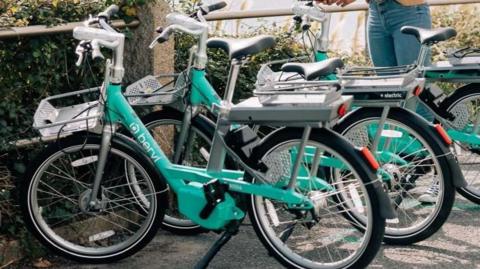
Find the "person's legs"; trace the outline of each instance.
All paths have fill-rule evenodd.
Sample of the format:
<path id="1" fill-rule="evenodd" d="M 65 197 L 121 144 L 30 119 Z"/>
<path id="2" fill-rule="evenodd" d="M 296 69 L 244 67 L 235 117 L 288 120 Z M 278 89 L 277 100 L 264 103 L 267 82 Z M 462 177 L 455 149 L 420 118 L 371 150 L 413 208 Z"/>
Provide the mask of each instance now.
<path id="1" fill-rule="evenodd" d="M 375 2 L 375 0 L 371 0 L 370 3 L 367 27 L 368 43 L 369 53 L 374 66 L 396 66 L 397 62 L 395 54 L 393 39 L 386 29 L 384 21 L 383 14 L 382 4 L 380 5 Z"/>
<path id="2" fill-rule="evenodd" d="M 397 59 L 398 65 L 407 65 L 416 63 L 421 45 L 415 36 L 400 33 L 403 26 L 412 26 L 426 28 L 431 28 L 431 19 L 428 5 L 408 6 L 409 7 L 403 6 L 394 0 L 386 0 L 389 2 L 388 17 L 386 22 L 389 30 L 391 31 L 395 46 L 395 54 Z M 439 189 L 438 181 L 433 181 L 431 185 L 423 194 L 419 196 L 418 201 L 425 203 L 434 203 L 438 195 Z M 418 103 L 416 110 L 417 113 L 428 121 L 432 122 L 434 120 L 434 116 L 429 112 L 427 107 L 423 103 Z M 425 65 L 430 63 L 429 57 Z"/>
<path id="3" fill-rule="evenodd" d="M 391 28 L 395 46 L 395 52 L 397 59 L 399 65 L 406 65 L 415 63 L 418 57 L 421 44 L 419 42 L 413 35 L 402 34 L 400 30 L 404 26 L 413 26 L 431 29 L 431 20 L 429 6 L 425 4 L 411 7 L 404 7 L 394 1 L 392 4 L 396 6 L 396 8 L 392 8 L 392 11 L 389 22 Z M 416 112 L 425 119 L 430 122 L 434 121 L 434 117 L 423 103 L 419 103 L 416 108 Z M 425 65 L 429 65 L 430 61 L 429 56 Z"/>
<path id="4" fill-rule="evenodd" d="M 403 6 L 395 1 L 391 0 L 390 3 L 390 7 L 388 11 L 388 17 L 387 21 L 388 29 L 391 31 L 395 46 L 395 53 L 398 65 L 404 65 L 413 64 L 417 60 L 421 44 L 419 42 L 415 36 L 401 33 L 401 28 L 404 26 L 412 26 L 431 29 L 431 20 L 429 6 L 425 4 L 416 6 Z M 430 60 L 424 64 L 429 65 Z"/>

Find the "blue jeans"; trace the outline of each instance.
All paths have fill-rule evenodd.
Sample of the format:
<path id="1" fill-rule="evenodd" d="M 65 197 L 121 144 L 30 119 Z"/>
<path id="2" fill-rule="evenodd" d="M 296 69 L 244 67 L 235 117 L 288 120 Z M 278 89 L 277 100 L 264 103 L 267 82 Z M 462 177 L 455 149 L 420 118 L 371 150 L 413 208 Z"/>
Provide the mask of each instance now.
<path id="1" fill-rule="evenodd" d="M 369 9 L 368 26 L 368 44 L 370 56 L 374 66 L 384 67 L 413 64 L 417 60 L 420 48 L 420 42 L 412 35 L 408 35 L 401 33 L 400 29 L 404 26 L 413 26 L 425 28 L 431 28 L 431 19 L 429 6 L 426 4 L 411 6 L 404 6 L 394 0 L 370 0 Z M 428 121 L 433 121 L 433 116 L 423 104 L 419 103 L 417 107 L 416 112 Z M 430 64 L 427 60 L 426 65 Z"/>
<path id="2" fill-rule="evenodd" d="M 375 66 L 394 66 L 410 64 L 414 63 L 419 54 L 420 44 L 414 36 L 401 33 L 400 30 L 403 26 L 413 26 L 425 28 L 431 28 L 431 20 L 429 6 L 425 4 L 413 6 L 404 6 L 393 0 L 370 0 L 369 9 L 368 26 L 368 38 L 369 50 L 372 61 Z"/>

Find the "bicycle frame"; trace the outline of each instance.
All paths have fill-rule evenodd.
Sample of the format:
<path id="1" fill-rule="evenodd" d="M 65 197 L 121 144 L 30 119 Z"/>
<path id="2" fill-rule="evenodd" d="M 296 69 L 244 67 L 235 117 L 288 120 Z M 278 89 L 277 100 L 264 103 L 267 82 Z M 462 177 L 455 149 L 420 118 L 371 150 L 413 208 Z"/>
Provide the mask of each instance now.
<path id="1" fill-rule="evenodd" d="M 172 13 L 169 18 L 172 22 L 152 44 L 152 49 L 158 39 L 167 39 L 170 32 L 178 30 L 196 36 L 198 40 L 195 53 L 192 48 L 193 67 L 189 61 L 188 76 L 190 80 L 186 112 L 190 106 L 192 112 L 202 106 L 219 115 L 207 168 L 196 168 L 177 164 L 180 150 L 176 150 L 173 164 L 168 158 L 139 118 L 122 93 L 121 84 L 123 77 L 123 48 L 124 36 L 118 33 L 107 25 L 103 31 L 84 27 L 77 27 L 74 31 L 74 38 L 81 40 L 92 40 L 112 49 L 114 62 L 107 60 L 105 80 L 101 94 L 103 98 L 103 128 L 101 145 L 93 187 L 88 201 L 91 206 L 97 206 L 97 199 L 101 186 L 102 175 L 108 155 L 109 145 L 117 125 L 123 125 L 130 132 L 168 184 L 177 195 L 179 210 L 186 217 L 203 227 L 212 230 L 220 230 L 233 221 L 240 221 L 245 217 L 245 213 L 237 207 L 235 199 L 225 190 L 220 199 L 210 197 L 206 187 L 210 184 L 217 186 L 226 186 L 227 190 L 245 194 L 256 195 L 286 203 L 290 209 L 310 210 L 314 208 L 313 200 L 295 191 L 296 187 L 301 188 L 314 185 L 314 190 L 333 190 L 332 186 L 324 180 L 316 176 L 320 164 L 341 169 L 345 168 L 343 163 L 331 157 L 320 156 L 320 149 L 313 153 L 313 164 L 311 168 L 303 167 L 302 162 L 306 145 L 312 126 L 305 124 L 302 138 L 296 154 L 291 154 L 293 168 L 289 180 L 282 180 L 274 186 L 263 184 L 254 184 L 243 181 L 245 173 L 249 173 L 261 182 L 265 182 L 263 175 L 243 162 L 225 143 L 222 136 L 231 129 L 237 127 L 235 123 L 224 119 L 221 112 L 229 110 L 238 73 L 238 62 L 232 62 L 231 70 L 225 100 L 222 101 L 205 77 L 207 26 L 182 15 Z M 228 151 L 246 172 L 223 169 L 223 164 Z M 189 130 L 191 112 L 185 114 L 180 137 L 182 141 L 178 145 L 183 146 Z M 207 204 L 211 210 L 204 214 Z M 109 40 L 104 42 L 101 38 Z"/>
<path id="2" fill-rule="evenodd" d="M 315 172 L 308 173 L 308 169 L 300 164 L 301 156 L 308 155 L 317 165 L 311 169 L 317 171 L 319 165 L 341 169 L 345 169 L 345 165 L 340 161 L 331 157 L 319 156 L 319 152 L 310 148 L 304 150 L 304 145 L 299 146 L 298 151 L 291 154 L 292 163 L 295 163 L 294 172 L 289 180 L 282 180 L 274 186 L 263 184 L 253 184 L 242 181 L 245 172 L 222 169 L 225 156 L 223 143 L 214 139 L 207 168 L 197 168 L 171 163 L 123 95 L 120 84 L 107 83 L 104 94 L 105 103 L 103 120 L 105 124 L 103 128 L 102 147 L 99 157 L 98 169 L 90 202 L 94 204 L 100 187 L 102 168 L 106 160 L 109 141 L 112 136 L 112 126 L 123 125 L 128 129 L 138 143 L 142 146 L 145 153 L 152 161 L 178 197 L 180 212 L 193 221 L 206 228 L 213 230 L 221 229 L 232 220 L 241 220 L 245 215 L 243 211 L 237 207 L 233 198 L 226 192 L 224 201 L 217 205 L 211 215 L 207 219 L 202 219 L 199 214 L 207 202 L 204 193 L 203 184 L 207 184 L 213 180 L 218 180 L 223 184 L 228 185 L 228 189 L 240 193 L 258 195 L 287 203 L 292 208 L 308 210 L 314 207 L 310 199 L 294 191 L 294 187 L 301 188 L 314 186 L 314 190 L 333 190 L 332 186 L 323 179 L 312 176 Z M 205 71 L 201 69 L 190 68 L 190 84 L 189 104 L 194 108 L 203 106 L 214 112 L 216 107 L 222 107 L 222 101 L 205 77 Z M 217 124 L 216 137 L 220 131 L 226 132 L 233 126 Z M 302 144 L 306 141 L 311 128 L 307 126 Z M 252 172 L 251 168 L 240 162 L 245 170 Z M 107 70 L 113 65 L 107 63 Z M 190 122 L 188 121 L 183 124 L 188 127 Z M 224 152 L 215 152 L 220 148 Z M 182 132 L 187 128 L 182 128 Z"/>
<path id="3" fill-rule="evenodd" d="M 236 206 L 232 197 L 227 192 L 225 201 L 219 204 L 210 216 L 206 219 L 199 218 L 199 214 L 206 202 L 201 184 L 187 183 L 184 180 L 205 184 L 217 178 L 221 183 L 228 185 L 230 189 L 241 193 L 259 195 L 272 199 L 279 200 L 292 205 L 298 205 L 309 210 L 312 206 L 310 200 L 291 189 L 284 190 L 267 185 L 257 184 L 251 184 L 241 180 L 244 176 L 244 172 L 223 169 L 217 172 L 209 172 L 205 169 L 172 164 L 122 94 L 120 85 L 109 84 L 106 89 L 105 129 L 109 129 L 109 124 L 121 124 L 128 128 L 138 143 L 143 147 L 144 151 L 149 157 L 174 191 L 178 196 L 180 211 L 193 221 L 208 229 L 219 229 L 223 227 L 231 220 L 244 218 L 244 212 Z M 220 100 L 211 86 L 205 78 L 203 70 L 192 70 L 191 102 L 204 105 L 219 104 Z M 210 155 L 213 159 L 218 157 L 215 155 Z"/>

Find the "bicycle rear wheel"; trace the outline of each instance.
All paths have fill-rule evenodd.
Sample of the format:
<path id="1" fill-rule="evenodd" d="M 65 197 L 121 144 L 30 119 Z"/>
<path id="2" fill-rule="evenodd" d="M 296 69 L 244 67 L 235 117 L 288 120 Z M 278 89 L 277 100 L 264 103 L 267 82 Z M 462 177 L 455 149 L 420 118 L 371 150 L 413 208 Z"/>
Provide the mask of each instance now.
<path id="1" fill-rule="evenodd" d="M 441 103 L 440 107 L 456 117 L 451 123 L 455 130 L 469 134 L 474 133 L 473 127 L 478 120 L 480 111 L 480 84 L 470 84 L 458 89 Z M 480 144 L 475 144 L 463 143 L 459 141 L 454 141 L 454 145 L 453 149 L 461 166 L 464 177 L 468 184 L 467 187 L 457 189 L 460 194 L 469 200 L 480 205 Z M 480 130 L 476 130 L 477 137 Z"/>
<path id="2" fill-rule="evenodd" d="M 448 217 L 453 205 L 455 194 L 451 170 L 446 157 L 450 152 L 447 147 L 436 142 L 432 137 L 437 134 L 428 127 L 427 122 L 410 112 L 400 108 L 391 108 L 386 120 L 376 155 L 382 169 L 388 174 L 387 178 L 383 175 L 385 189 L 387 190 L 398 217 L 393 220 L 387 220 L 384 241 L 390 244 L 412 244 L 423 240 L 429 237 L 439 230 Z M 367 147 L 371 149 L 382 113 L 382 108 L 359 108 L 333 128 L 358 147 Z M 432 201 L 425 203 L 419 198 L 431 188 L 435 188 L 437 192 Z M 356 221 L 362 222 L 360 217 Z"/>
<path id="3" fill-rule="evenodd" d="M 322 156 L 339 160 L 344 164 L 343 170 L 320 165 L 318 172 L 314 171 L 307 155 L 302 158 L 301 167 L 315 174 L 301 174 L 309 179 L 296 183 L 295 190 L 313 200 L 316 207 L 311 211 L 294 209 L 288 204 L 253 195 L 248 200 L 249 216 L 256 233 L 269 252 L 286 267 L 293 268 L 364 268 L 373 260 L 381 244 L 384 232 L 385 219 L 380 214 L 380 203 L 372 184 L 375 175 L 368 170 L 364 161 L 347 141 L 336 134 L 325 129 L 313 130 L 307 143 L 310 151 L 318 150 Z M 249 176 L 245 180 L 258 184 L 267 184 L 281 188 L 291 176 L 294 159 L 291 153 L 296 151 L 301 142 L 302 130 L 289 128 L 278 131 L 271 135 L 256 149 L 252 158 L 252 163 L 262 163 L 265 167 L 263 171 L 268 182 L 264 182 Z M 357 224 L 345 216 L 354 211 L 363 216 L 365 221 L 363 230 L 356 229 Z M 322 190 L 318 188 L 318 178 L 327 182 L 339 182 L 343 184 L 332 184 L 330 190 Z M 342 192 L 346 199 L 341 203 L 334 197 Z M 330 178 L 326 178 L 325 170 L 329 171 Z"/>
<path id="4" fill-rule="evenodd" d="M 26 225 L 41 242 L 56 253 L 77 261 L 91 263 L 103 263 L 116 261 L 134 254 L 147 244 L 154 236 L 159 227 L 164 214 L 166 203 L 166 186 L 161 176 L 157 172 L 151 162 L 134 143 L 125 139 L 113 138 L 98 197 L 100 203 L 94 208 L 88 203 L 92 188 L 101 141 L 98 136 L 91 134 L 86 136 L 80 135 L 73 135 L 50 145 L 38 155 L 33 164 L 29 166 L 20 188 L 20 202 Z M 134 184 L 128 178 L 134 174 L 136 180 Z M 140 191 L 143 195 L 137 195 Z"/>

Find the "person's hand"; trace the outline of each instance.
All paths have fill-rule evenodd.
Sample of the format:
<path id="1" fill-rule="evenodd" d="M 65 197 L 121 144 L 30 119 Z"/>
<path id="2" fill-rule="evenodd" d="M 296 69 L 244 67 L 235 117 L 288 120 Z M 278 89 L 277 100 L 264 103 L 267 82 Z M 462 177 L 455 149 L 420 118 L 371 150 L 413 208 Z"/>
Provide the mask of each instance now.
<path id="1" fill-rule="evenodd" d="M 352 3 L 357 0 L 315 0 L 316 3 L 318 3 L 330 5 L 335 4 L 339 6 L 344 7 Z"/>

